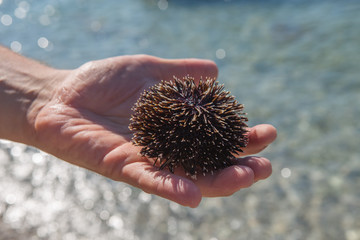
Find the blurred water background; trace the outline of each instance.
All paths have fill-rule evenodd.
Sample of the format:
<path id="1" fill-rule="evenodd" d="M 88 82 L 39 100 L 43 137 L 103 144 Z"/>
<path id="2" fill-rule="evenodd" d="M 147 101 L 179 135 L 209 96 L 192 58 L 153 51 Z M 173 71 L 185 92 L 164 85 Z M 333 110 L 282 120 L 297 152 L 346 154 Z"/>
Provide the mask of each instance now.
<path id="1" fill-rule="evenodd" d="M 219 79 L 244 106 L 251 124 L 270 123 L 278 128 L 278 140 L 261 154 L 273 162 L 273 174 L 268 180 L 262 181 L 227 198 L 204 199 L 198 209 L 190 209 L 146 193 L 122 183 L 118 183 L 61 161 L 31 147 L 6 141 L 0 141 L 0 239 L 62 239 L 66 240 L 91 239 L 177 239 L 181 240 L 204 239 L 214 240 L 251 239 L 335 239 L 360 240 L 360 23 L 360 0 L 342 0 L 256 0 L 230 1 L 210 0 L 206 1 L 156 0 L 50 0 L 46 1 L 26 0 L 0 0 L 0 43 L 22 54 L 58 68 L 75 68 L 87 61 L 119 55 L 144 53 L 166 58 L 203 58 L 215 60 L 220 70 Z"/>

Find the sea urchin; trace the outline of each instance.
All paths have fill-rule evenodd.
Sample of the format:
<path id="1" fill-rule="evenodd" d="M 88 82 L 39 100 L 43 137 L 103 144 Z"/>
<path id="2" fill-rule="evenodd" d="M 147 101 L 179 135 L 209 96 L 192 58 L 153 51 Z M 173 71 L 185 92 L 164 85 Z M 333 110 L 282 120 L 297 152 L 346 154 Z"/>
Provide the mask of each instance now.
<path id="1" fill-rule="evenodd" d="M 131 118 L 129 129 L 133 131 L 133 144 L 143 147 L 140 152 L 143 156 L 155 159 L 155 163 L 160 160 L 160 169 L 169 169 L 173 174 L 175 167 L 182 167 L 186 174 L 195 178 L 198 173 L 206 174 L 233 165 L 234 154 L 242 152 L 242 148 L 246 146 L 247 142 L 246 118 L 243 112 L 243 105 L 238 103 L 215 79 L 206 78 L 205 80 L 200 79 L 197 86 L 193 77 L 187 76 L 182 79 L 175 78 L 170 81 L 163 81 L 144 91 L 132 109 L 134 113 Z"/>

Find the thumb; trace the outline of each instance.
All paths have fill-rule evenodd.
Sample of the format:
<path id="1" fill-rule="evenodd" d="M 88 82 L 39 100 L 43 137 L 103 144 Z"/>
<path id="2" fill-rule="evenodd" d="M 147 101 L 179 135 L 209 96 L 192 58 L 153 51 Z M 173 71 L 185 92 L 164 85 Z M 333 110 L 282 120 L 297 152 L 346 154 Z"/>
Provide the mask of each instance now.
<path id="1" fill-rule="evenodd" d="M 175 76 L 181 78 L 188 75 L 192 77 L 196 80 L 198 80 L 201 78 L 205 79 L 207 77 L 216 79 L 218 75 L 218 70 L 217 66 L 214 62 L 210 60 L 200 59 L 193 59 L 195 58 L 187 59 L 162 59 L 158 58 L 157 60 L 159 64 L 161 76 L 160 76 L 163 80 L 167 80 L 171 79 Z"/>

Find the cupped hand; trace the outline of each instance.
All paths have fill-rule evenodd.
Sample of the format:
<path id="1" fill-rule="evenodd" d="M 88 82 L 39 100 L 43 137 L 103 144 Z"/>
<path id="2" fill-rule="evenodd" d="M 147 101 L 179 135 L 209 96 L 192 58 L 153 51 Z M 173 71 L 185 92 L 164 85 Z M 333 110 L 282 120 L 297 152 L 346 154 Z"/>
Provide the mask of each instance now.
<path id="1" fill-rule="evenodd" d="M 54 83 L 52 94 L 45 103 L 36 109 L 34 124 L 36 139 L 35 146 L 55 156 L 68 162 L 88 169 L 117 181 L 122 181 L 139 188 L 149 193 L 158 195 L 186 206 L 197 207 L 203 197 L 211 197 L 228 196 L 243 188 L 249 187 L 256 181 L 267 178 L 271 173 L 271 165 L 268 159 L 257 157 L 244 157 L 260 152 L 276 138 L 276 129 L 270 125 L 259 125 L 249 129 L 249 142 L 237 164 L 217 172 L 213 175 L 199 176 L 196 180 L 185 177 L 180 171 L 173 174 L 166 170 L 159 170 L 153 164 L 153 160 L 143 157 L 139 154 L 140 148 L 131 143 L 132 134 L 128 128 L 132 107 L 144 90 L 162 80 L 169 80 L 174 76 L 181 77 L 189 75 L 197 79 L 201 77 L 217 78 L 217 67 L 212 61 L 193 59 L 167 60 L 145 55 L 115 57 L 87 63 L 77 69 L 69 71 L 61 71 L 62 79 Z"/>

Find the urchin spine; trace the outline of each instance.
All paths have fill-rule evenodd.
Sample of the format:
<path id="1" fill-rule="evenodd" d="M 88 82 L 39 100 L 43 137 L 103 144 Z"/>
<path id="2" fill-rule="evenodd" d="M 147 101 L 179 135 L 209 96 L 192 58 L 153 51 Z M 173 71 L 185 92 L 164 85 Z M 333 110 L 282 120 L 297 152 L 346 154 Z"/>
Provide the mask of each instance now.
<path id="1" fill-rule="evenodd" d="M 195 176 L 199 173 L 206 174 L 233 165 L 234 154 L 241 152 L 247 143 L 247 129 L 245 113 L 242 112 L 243 108 L 227 90 L 214 79 L 207 78 L 202 80 L 196 85 L 194 78 L 188 76 L 181 79 L 175 78 L 170 81 L 162 81 L 143 93 L 133 108 L 134 113 L 129 127 L 134 133 L 133 141 L 135 145 L 142 146 L 141 155 L 151 158 L 155 158 L 155 162 L 160 161 L 160 169 L 168 168 L 170 172 L 174 172 L 175 168 L 181 166 L 187 175 Z"/>

